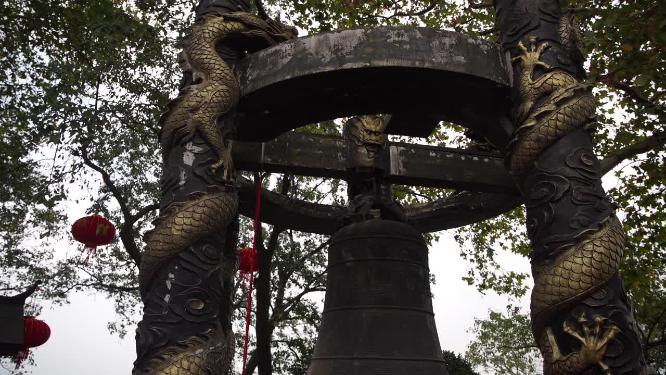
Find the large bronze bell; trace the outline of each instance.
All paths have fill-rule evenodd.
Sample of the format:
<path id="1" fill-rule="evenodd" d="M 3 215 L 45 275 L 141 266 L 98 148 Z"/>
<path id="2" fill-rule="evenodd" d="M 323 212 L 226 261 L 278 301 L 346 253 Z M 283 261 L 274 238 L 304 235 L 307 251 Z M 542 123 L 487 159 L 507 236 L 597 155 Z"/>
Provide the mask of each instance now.
<path id="1" fill-rule="evenodd" d="M 402 222 L 375 219 L 352 224 L 341 229 L 332 237 L 329 254 L 326 298 L 318 339 L 308 375 L 448 375 L 443 361 L 434 319 L 429 283 L 428 250 L 420 233 Z"/>

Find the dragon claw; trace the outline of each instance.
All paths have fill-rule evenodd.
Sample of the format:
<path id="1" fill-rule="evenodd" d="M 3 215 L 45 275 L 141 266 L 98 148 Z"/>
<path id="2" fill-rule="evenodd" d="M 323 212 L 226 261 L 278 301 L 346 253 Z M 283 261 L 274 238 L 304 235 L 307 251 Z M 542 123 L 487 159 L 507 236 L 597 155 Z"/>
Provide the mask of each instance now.
<path id="1" fill-rule="evenodd" d="M 551 47 L 550 43 L 544 42 L 537 46 L 537 41 L 535 36 L 531 36 L 529 39 L 530 43 L 530 47 L 528 49 L 521 40 L 517 45 L 522 54 L 512 58 L 512 62 L 522 62 L 525 70 L 531 73 L 535 67 L 539 66 L 547 70 L 552 68 L 550 65 L 540 60 L 542 53 Z"/>
<path id="2" fill-rule="evenodd" d="M 604 374 L 608 374 L 610 370 L 609 366 L 603 361 L 608 344 L 620 331 L 618 327 L 612 324 L 606 328 L 604 326 L 608 319 L 602 316 L 596 315 L 591 320 L 583 313 L 577 319 L 580 329 L 576 328 L 571 322 L 567 321 L 563 322 L 563 331 L 569 335 L 577 339 L 581 344 L 580 349 L 565 356 L 562 355 L 557 345 L 557 342 L 550 328 L 546 331 L 549 344 L 552 350 L 548 363 L 558 366 L 564 366 L 568 369 L 583 369 L 595 365 L 602 370 Z"/>
<path id="3" fill-rule="evenodd" d="M 218 160 L 218 161 L 211 165 L 211 169 L 213 173 L 216 173 L 219 168 L 224 166 L 224 162 L 222 159 Z"/>
<path id="4" fill-rule="evenodd" d="M 529 51 L 525 46 L 522 41 L 519 41 L 517 47 L 525 54 L 529 52 Z"/>

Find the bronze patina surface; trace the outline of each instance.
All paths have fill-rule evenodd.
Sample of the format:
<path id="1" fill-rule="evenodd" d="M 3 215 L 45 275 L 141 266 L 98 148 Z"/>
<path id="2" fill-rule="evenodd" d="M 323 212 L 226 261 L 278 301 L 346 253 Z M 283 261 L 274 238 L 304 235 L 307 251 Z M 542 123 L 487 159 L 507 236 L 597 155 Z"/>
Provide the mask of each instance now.
<path id="1" fill-rule="evenodd" d="M 276 22 L 243 12 L 226 13 L 228 2 L 211 3 L 212 9 L 198 8 L 199 17 L 185 43 L 181 62 L 186 76 L 179 96 L 170 103 L 162 119 L 161 145 L 164 160 L 163 193 L 159 217 L 155 222 L 155 228 L 145 235 L 146 246 L 140 266 L 139 279 L 145 314 L 137 330 L 137 357 L 133 374 L 195 375 L 227 373 L 233 356 L 234 339 L 230 321 L 233 278 L 236 267 L 236 250 L 238 198 L 233 183 L 235 172 L 221 123 L 231 116 L 240 96 L 238 84 L 229 64 L 217 50 L 220 43 L 243 40 L 252 46 L 267 46 L 292 37 L 293 31 Z M 233 54 L 233 45 L 225 52 Z"/>
<path id="2" fill-rule="evenodd" d="M 504 114 L 509 105 L 509 66 L 496 44 L 453 32 L 422 28 L 382 27 L 374 29 L 355 29 L 318 34 L 289 41 L 256 53 L 239 62 L 235 69 L 241 84 L 242 95 L 238 110 L 240 115 L 237 139 L 248 141 L 267 141 L 286 131 L 311 123 L 346 116 L 382 113 L 391 114 L 386 133 L 425 137 L 429 135 L 442 119 L 477 129 L 497 147 L 503 147 L 509 140 L 512 124 Z"/>
<path id="3" fill-rule="evenodd" d="M 589 130 L 595 119 L 595 104 L 590 85 L 585 82 L 575 23 L 571 15 L 562 15 L 559 1 L 497 0 L 495 4 L 503 49 L 511 55 L 515 80 L 513 115 L 516 130 L 507 148 L 506 163 L 524 197 L 527 211 L 527 231 L 533 247 L 531 258 L 535 286 L 532 292 L 531 315 L 534 335 L 544 357 L 544 375 L 601 374 L 646 374 L 646 368 L 631 308 L 618 273 L 625 242 L 624 231 L 602 186 L 599 162 L 594 154 Z"/>

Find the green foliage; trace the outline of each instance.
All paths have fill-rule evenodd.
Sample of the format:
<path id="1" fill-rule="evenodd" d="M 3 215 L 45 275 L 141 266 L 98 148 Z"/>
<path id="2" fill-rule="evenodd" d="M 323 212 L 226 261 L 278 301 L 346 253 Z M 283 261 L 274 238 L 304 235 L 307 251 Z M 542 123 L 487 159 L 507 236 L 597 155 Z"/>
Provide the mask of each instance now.
<path id="1" fill-rule="evenodd" d="M 470 344 L 466 353 L 465 357 L 473 366 L 482 368 L 494 374 L 531 375 L 540 373 L 540 365 L 541 357 L 532 336 L 529 316 L 520 312 L 518 308 L 507 306 L 506 312 L 490 311 L 488 320 L 476 319 L 471 331 L 476 335 L 475 341 Z"/>
<path id="2" fill-rule="evenodd" d="M 180 76 L 176 62 L 176 45 L 190 21 L 181 14 L 182 8 L 190 9 L 192 4 L 184 1 L 139 8 L 131 2 L 105 0 L 91 1 L 62 1 L 2 2 L 0 21 L 2 25 L 2 86 L 0 108 L 2 171 L 9 177 L 0 182 L 0 205 L 3 219 L 0 228 L 2 250 L 0 289 L 30 284 L 36 277 L 47 280 L 42 292 L 46 298 L 63 301 L 71 290 L 98 290 L 115 299 L 123 320 L 113 326 L 122 332 L 139 301 L 136 291 L 136 265 L 129 251 L 130 245 L 139 246 L 139 235 L 154 216 L 148 208 L 157 198 L 159 168 L 157 119 Z M 90 266 L 82 266 L 75 255 L 65 259 L 50 243 L 67 238 L 68 222 L 74 220 L 63 212 L 63 202 L 89 203 L 87 211 L 105 214 L 113 220 L 128 239 L 102 252 Z M 110 183 L 102 182 L 102 173 L 106 174 Z"/>
<path id="3" fill-rule="evenodd" d="M 443 354 L 443 359 L 449 374 L 462 375 L 480 375 L 472 369 L 472 365 L 459 354 L 450 351 L 444 350 L 442 354 Z"/>
<path id="4" fill-rule="evenodd" d="M 337 0 L 328 1 L 312 0 L 292 1 L 288 0 L 264 0 L 273 9 L 279 9 L 279 15 L 298 27 L 312 33 L 360 27 L 373 27 L 391 25 L 398 25 L 421 26 L 453 30 L 474 34 L 478 34 L 480 30 L 486 30 L 494 18 L 493 13 L 489 7 L 479 8 L 473 7 L 466 1 L 396 0 L 398 1 Z"/>
<path id="5" fill-rule="evenodd" d="M 469 285 L 475 285 L 480 292 L 493 291 L 499 294 L 507 294 L 513 297 L 521 297 L 529 290 L 526 281 L 530 278 L 528 274 L 511 270 L 505 270 L 496 262 L 497 249 L 517 253 L 525 257 L 529 254 L 530 248 L 523 225 L 524 221 L 524 209 L 519 207 L 501 216 L 457 229 L 454 237 L 461 247 L 461 256 L 468 261 L 471 265 L 464 279 Z"/>

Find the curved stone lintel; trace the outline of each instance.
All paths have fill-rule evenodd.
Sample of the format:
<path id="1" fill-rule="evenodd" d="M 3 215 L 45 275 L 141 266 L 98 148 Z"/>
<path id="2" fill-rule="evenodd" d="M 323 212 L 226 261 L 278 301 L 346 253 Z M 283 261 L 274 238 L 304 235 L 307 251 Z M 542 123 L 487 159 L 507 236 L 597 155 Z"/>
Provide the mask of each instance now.
<path id="1" fill-rule="evenodd" d="M 404 208 L 407 222 L 423 233 L 439 231 L 458 227 L 491 218 L 513 209 L 523 202 L 522 198 L 513 194 L 485 193 L 461 191 L 449 197 L 439 199 L 431 203 L 418 206 L 408 206 Z M 314 203 L 292 198 L 264 189 L 262 193 L 262 221 L 272 225 L 279 224 L 295 230 L 312 233 L 331 235 L 343 225 L 345 216 L 349 214 L 348 208 Z M 239 177 L 238 184 L 240 204 L 239 213 L 248 217 L 253 217 L 256 194 L 256 187 L 251 181 Z"/>
<path id="2" fill-rule="evenodd" d="M 241 85 L 242 97 L 239 106 L 240 121 L 237 139 L 249 141 L 267 141 L 286 131 L 311 123 L 351 115 L 374 113 L 393 114 L 393 119 L 387 128 L 388 133 L 415 136 L 428 136 L 440 120 L 450 121 L 476 130 L 497 146 L 502 147 L 507 143 L 512 126 L 505 116 L 505 108 L 508 108 L 510 80 L 506 63 L 497 45 L 458 33 L 421 28 L 382 27 L 374 29 L 359 29 L 325 33 L 289 41 L 247 56 L 234 68 Z"/>

